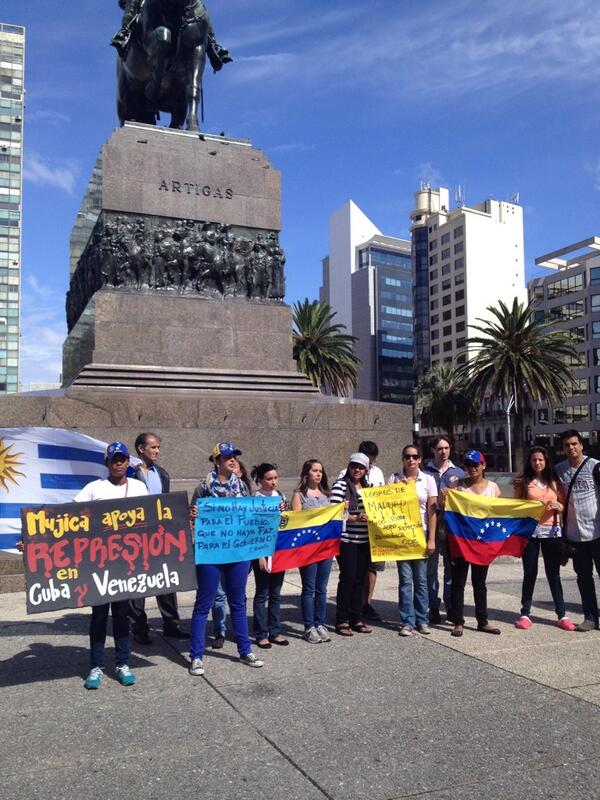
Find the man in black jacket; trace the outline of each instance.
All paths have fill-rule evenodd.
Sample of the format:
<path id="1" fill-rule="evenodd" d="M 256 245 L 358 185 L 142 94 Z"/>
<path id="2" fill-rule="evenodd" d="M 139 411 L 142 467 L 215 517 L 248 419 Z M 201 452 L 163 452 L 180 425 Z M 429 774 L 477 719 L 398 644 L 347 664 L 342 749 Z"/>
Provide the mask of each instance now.
<path id="1" fill-rule="evenodd" d="M 140 464 L 135 467 L 134 477 L 143 482 L 147 486 L 148 494 L 155 494 L 168 493 L 170 489 L 170 477 L 166 470 L 157 463 L 160 453 L 160 438 L 157 434 L 146 432 L 138 435 L 135 441 L 135 451 L 141 460 Z M 156 599 L 163 621 L 163 631 L 165 636 L 180 639 L 190 636 L 179 628 L 180 617 L 178 611 L 176 593 L 157 595 Z M 147 616 L 145 610 L 145 598 L 130 599 L 130 615 L 133 621 L 133 630 L 134 640 L 141 644 L 150 644 L 151 640 Z"/>

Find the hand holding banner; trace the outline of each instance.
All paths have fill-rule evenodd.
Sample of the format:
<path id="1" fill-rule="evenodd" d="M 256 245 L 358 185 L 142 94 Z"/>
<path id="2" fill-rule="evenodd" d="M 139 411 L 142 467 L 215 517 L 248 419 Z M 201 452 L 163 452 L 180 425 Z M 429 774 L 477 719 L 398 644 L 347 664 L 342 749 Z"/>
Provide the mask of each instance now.
<path id="1" fill-rule="evenodd" d="M 368 519 L 368 527 L 372 561 L 377 562 L 389 560 L 408 560 L 425 558 L 427 554 L 426 541 L 421 519 L 415 481 L 405 483 L 398 483 L 362 489 L 362 497 Z"/>
<path id="2" fill-rule="evenodd" d="M 253 497 L 197 498 L 198 515 L 195 521 L 195 556 L 196 564 L 224 564 L 251 560 L 261 557 L 273 555 L 280 519 L 281 496 L 268 497 L 257 496 Z"/>

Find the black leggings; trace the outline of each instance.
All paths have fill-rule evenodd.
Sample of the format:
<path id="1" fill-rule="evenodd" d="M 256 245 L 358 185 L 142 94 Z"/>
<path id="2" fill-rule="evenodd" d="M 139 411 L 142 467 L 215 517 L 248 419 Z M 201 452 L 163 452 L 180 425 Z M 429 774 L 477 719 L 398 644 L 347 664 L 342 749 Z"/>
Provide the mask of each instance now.
<path id="1" fill-rule="evenodd" d="M 370 547 L 368 542 L 359 544 L 341 542 L 338 559 L 339 569 L 339 579 L 337 593 L 336 625 L 347 623 L 354 625 L 362 621 L 362 611 L 364 588 L 370 557 Z"/>
<path id="2" fill-rule="evenodd" d="M 488 624 L 487 605 L 487 594 L 486 579 L 489 567 L 470 563 L 459 557 L 451 560 L 452 584 L 452 611 L 455 624 L 464 626 L 464 593 L 469 567 L 471 565 L 471 581 L 473 588 L 476 618 L 479 626 Z"/>

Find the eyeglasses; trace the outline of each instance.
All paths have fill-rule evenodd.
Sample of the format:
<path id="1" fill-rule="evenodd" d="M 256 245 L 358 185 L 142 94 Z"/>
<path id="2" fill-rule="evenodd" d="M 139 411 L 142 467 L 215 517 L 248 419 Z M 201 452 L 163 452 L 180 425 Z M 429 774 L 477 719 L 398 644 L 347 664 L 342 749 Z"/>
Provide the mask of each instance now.
<path id="1" fill-rule="evenodd" d="M 403 459 L 417 460 L 419 459 L 419 455 L 417 454 L 407 454 L 403 455 Z"/>

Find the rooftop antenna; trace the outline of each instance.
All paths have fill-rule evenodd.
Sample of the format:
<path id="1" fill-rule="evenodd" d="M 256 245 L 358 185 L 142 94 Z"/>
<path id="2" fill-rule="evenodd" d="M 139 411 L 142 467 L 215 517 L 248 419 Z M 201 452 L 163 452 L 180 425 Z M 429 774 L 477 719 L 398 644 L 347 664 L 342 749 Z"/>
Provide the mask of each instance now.
<path id="1" fill-rule="evenodd" d="M 511 197 L 511 203 L 515 204 L 519 204 L 520 200 L 520 192 L 516 191 Z"/>
<path id="2" fill-rule="evenodd" d="M 455 192 L 455 201 L 458 208 L 462 208 L 465 204 L 464 187 L 459 183 Z"/>

